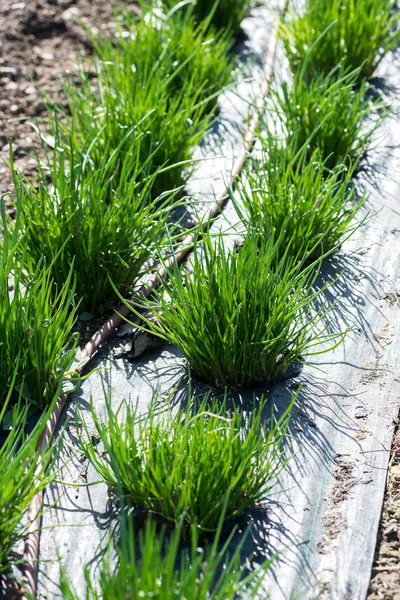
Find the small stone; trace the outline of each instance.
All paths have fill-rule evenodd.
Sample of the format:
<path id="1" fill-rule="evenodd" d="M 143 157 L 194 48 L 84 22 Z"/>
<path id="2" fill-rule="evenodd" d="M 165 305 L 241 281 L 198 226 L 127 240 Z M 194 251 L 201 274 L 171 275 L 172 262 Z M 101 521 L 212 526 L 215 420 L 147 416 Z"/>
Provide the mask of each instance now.
<path id="1" fill-rule="evenodd" d="M 54 59 L 54 55 L 50 52 L 43 52 L 39 54 L 39 58 L 44 61 L 53 61 Z"/>
<path id="2" fill-rule="evenodd" d="M 5 89 L 8 90 L 16 90 L 18 88 L 18 84 L 15 82 L 10 81 L 10 82 L 5 85 Z"/>
<path id="3" fill-rule="evenodd" d="M 13 67 L 1 66 L 0 69 L 0 77 L 10 77 L 14 79 L 16 78 L 17 74 L 17 70 L 14 68 Z"/>
<path id="4" fill-rule="evenodd" d="M 78 8 L 76 7 L 71 7 L 67 9 L 61 14 L 61 18 L 65 21 L 71 20 L 72 19 L 77 16 L 79 16 L 80 12 Z"/>
<path id="5" fill-rule="evenodd" d="M 15 113 L 17 113 L 19 110 L 19 108 L 17 104 L 12 104 L 10 108 L 10 112 Z"/>
<path id="6" fill-rule="evenodd" d="M 19 3 L 12 4 L 11 7 L 12 10 L 24 10 L 25 6 L 25 3 L 23 2 L 17 2 Z"/>
<path id="7" fill-rule="evenodd" d="M 120 358 L 125 355 L 129 353 L 131 350 L 131 344 L 130 342 L 128 343 L 122 344 L 116 348 L 113 349 L 113 356 L 116 358 Z"/>
<path id="8" fill-rule="evenodd" d="M 38 93 L 37 92 L 36 88 L 33 86 L 29 86 L 24 90 L 26 95 L 30 95 Z"/>

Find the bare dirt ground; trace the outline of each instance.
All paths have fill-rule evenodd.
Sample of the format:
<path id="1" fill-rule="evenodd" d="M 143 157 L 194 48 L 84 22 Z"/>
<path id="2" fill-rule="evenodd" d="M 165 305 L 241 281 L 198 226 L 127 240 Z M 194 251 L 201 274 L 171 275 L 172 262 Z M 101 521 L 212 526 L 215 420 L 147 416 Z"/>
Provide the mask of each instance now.
<path id="1" fill-rule="evenodd" d="M 63 103 L 62 81 L 74 72 L 74 64 L 81 55 L 86 56 L 91 50 L 90 37 L 85 29 L 85 25 L 93 33 L 99 32 L 106 36 L 110 34 L 113 26 L 112 14 L 118 2 L 103 0 L 28 0 L 24 2 L 13 2 L 13 0 L 0 0 L 0 195 L 12 192 L 12 180 L 8 169 L 4 162 L 8 160 L 10 139 L 12 139 L 15 162 L 17 167 L 29 177 L 34 177 L 36 166 L 33 149 L 39 149 L 39 139 L 29 122 L 46 117 L 45 105 L 35 85 L 53 100 Z M 10 210 L 9 199 L 5 200 Z"/>
<path id="2" fill-rule="evenodd" d="M 367 600 L 400 600 L 400 427 L 398 423 L 397 425 L 392 447 L 392 452 L 385 496 L 385 501 L 382 514 L 380 531 L 369 593 Z"/>

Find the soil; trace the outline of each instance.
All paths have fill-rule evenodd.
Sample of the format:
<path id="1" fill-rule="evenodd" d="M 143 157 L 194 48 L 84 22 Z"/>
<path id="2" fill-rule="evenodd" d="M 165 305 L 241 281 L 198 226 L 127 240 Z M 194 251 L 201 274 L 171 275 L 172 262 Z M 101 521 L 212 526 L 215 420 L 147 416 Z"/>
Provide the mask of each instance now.
<path id="1" fill-rule="evenodd" d="M 52 100 L 63 104 L 62 81 L 73 76 L 75 65 L 80 56 L 87 56 L 91 51 L 90 36 L 85 28 L 92 33 L 100 32 L 104 35 L 110 35 L 114 26 L 113 19 L 113 11 L 120 2 L 101 0 L 28 0 L 24 2 L 13 2 L 13 0 L 0 0 L 0 194 L 12 194 L 12 178 L 4 161 L 8 161 L 10 139 L 12 139 L 15 164 L 27 177 L 34 179 L 37 163 L 34 155 L 36 149 L 42 155 L 38 136 L 30 123 L 35 120 L 42 121 L 46 116 L 46 108 L 37 87 Z M 7 208 L 11 212 L 10 200 L 5 198 Z M 134 2 L 128 0 L 127 4 L 134 6 Z"/>
<path id="2" fill-rule="evenodd" d="M 370 588 L 367 600 L 400 600 L 400 427 L 398 423 L 394 436 L 384 504 L 382 513 L 380 530 L 376 552 Z"/>

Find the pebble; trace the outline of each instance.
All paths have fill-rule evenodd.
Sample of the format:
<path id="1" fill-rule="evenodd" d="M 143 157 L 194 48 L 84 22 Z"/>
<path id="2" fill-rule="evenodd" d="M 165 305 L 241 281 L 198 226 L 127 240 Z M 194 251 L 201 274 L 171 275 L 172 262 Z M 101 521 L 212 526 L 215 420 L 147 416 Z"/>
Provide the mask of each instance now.
<path id="1" fill-rule="evenodd" d="M 54 60 L 54 56 L 52 53 L 48 52 L 43 52 L 39 54 L 39 58 L 44 61 L 52 61 Z"/>
<path id="2" fill-rule="evenodd" d="M 400 481 L 400 465 L 394 465 L 390 470 L 390 474 L 394 480 L 395 479 L 397 482 Z"/>
<path id="3" fill-rule="evenodd" d="M 24 91 L 26 95 L 30 95 L 38 93 L 37 92 L 36 88 L 33 86 L 28 86 Z"/>
<path id="4" fill-rule="evenodd" d="M 18 89 L 18 84 L 15 82 L 11 81 L 5 85 L 5 89 L 8 90 L 14 90 Z"/>
<path id="5" fill-rule="evenodd" d="M 71 20 L 72 19 L 77 16 L 79 16 L 80 12 L 78 8 L 76 7 L 71 7 L 67 9 L 61 14 L 61 18 L 65 21 Z"/>
<path id="6" fill-rule="evenodd" d="M 0 77 L 6 76 L 11 77 L 14 79 L 16 78 L 17 74 L 17 70 L 14 68 L 13 67 L 1 66 L 0 69 Z"/>
<path id="7" fill-rule="evenodd" d="M 19 3 L 12 4 L 11 7 L 12 10 L 24 10 L 25 6 L 25 3 L 23 2 L 17 2 Z"/>
<path id="8" fill-rule="evenodd" d="M 22 147 L 29 147 L 32 145 L 33 141 L 31 137 L 29 136 L 25 136 L 27 137 L 18 138 L 20 139 L 16 140 L 16 143 Z"/>

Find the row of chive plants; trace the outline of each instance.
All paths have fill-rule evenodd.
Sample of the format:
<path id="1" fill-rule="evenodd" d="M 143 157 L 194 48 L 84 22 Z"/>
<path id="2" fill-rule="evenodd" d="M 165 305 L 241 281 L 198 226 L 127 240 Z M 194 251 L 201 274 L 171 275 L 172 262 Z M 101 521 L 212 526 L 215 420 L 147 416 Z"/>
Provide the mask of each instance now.
<path id="1" fill-rule="evenodd" d="M 178 197 L 181 187 L 191 173 L 191 149 L 200 142 L 215 116 L 218 93 L 233 80 L 234 59 L 230 51 L 234 40 L 231 30 L 220 31 L 213 25 L 215 11 L 209 11 L 204 19 L 194 18 L 187 7 L 164 12 L 143 7 L 143 17 L 138 21 L 127 13 L 117 20 L 119 37 L 116 41 L 95 40 L 96 78 L 88 77 L 87 65 L 81 65 L 79 86 L 64 85 L 69 108 L 64 114 L 57 105 L 49 105 L 55 142 L 53 153 L 43 144 L 45 159 L 39 162 L 37 181 L 33 184 L 15 169 L 10 150 L 10 168 L 14 176 L 16 220 L 11 222 L 1 207 L 0 279 L 0 486 L 0 573 L 9 572 L 13 548 L 26 532 L 28 523 L 22 517 L 32 498 L 51 481 L 52 449 L 48 449 L 40 459 L 36 449 L 37 443 L 56 400 L 64 388 L 74 362 L 78 339 L 71 331 L 78 315 L 87 310 L 99 316 L 116 304 L 111 280 L 125 293 L 132 291 L 137 283 L 154 265 L 154 255 L 179 237 L 180 227 L 173 222 L 174 210 L 184 202 Z M 236 555 L 227 574 L 221 576 L 221 589 L 236 589 L 242 577 L 236 568 Z M 213 549 L 209 560 L 215 570 L 222 560 Z M 204 570 L 203 562 L 193 558 L 199 577 Z M 239 2 L 231 3 L 240 12 Z M 148 539 L 155 535 L 148 529 Z"/>
<path id="2" fill-rule="evenodd" d="M 387 107 L 371 95 L 368 77 L 381 59 L 398 41 L 393 3 L 371 0 L 367 3 L 341 0 L 339 11 L 322 0 L 311 1 L 302 13 L 290 13 L 281 30 L 291 69 L 291 79 L 272 90 L 269 113 L 274 115 L 276 129 L 264 123 L 259 136 L 260 151 L 249 160 L 232 198 L 241 222 L 247 227 L 239 249 L 227 250 L 224 235 L 197 237 L 190 271 L 164 263 L 168 276 L 150 300 L 139 307 L 154 318 L 143 318 L 143 329 L 181 348 L 193 375 L 215 388 L 232 391 L 260 382 L 280 380 L 292 362 L 334 347 L 342 341 L 343 334 L 327 334 L 330 307 L 318 302 L 325 289 L 314 286 L 323 259 L 334 252 L 364 222 L 357 217 L 367 198 L 357 196 L 352 180 L 371 144 L 372 136 L 387 112 Z M 277 424 L 261 425 L 265 402 L 256 405 L 245 427 L 239 413 L 211 395 L 200 401 L 190 398 L 188 410 L 156 417 L 153 408 L 146 417 L 139 417 L 135 409 L 125 402 L 115 412 L 110 395 L 106 396 L 107 418 L 101 421 L 92 402 L 91 415 L 102 444 L 93 448 L 90 433 L 82 415 L 81 450 L 124 506 L 137 507 L 176 525 L 165 557 L 174 564 L 178 541 L 191 536 L 192 554 L 199 541 L 198 534 L 207 536 L 214 532 L 214 545 L 220 540 L 222 520 L 233 519 L 266 496 L 288 457 L 282 445 L 290 419 L 291 406 Z M 140 558 L 136 565 L 131 524 L 123 535 L 116 572 L 107 558 L 101 566 L 100 592 L 87 573 L 87 600 L 107 597 L 120 599 L 126 591 L 138 598 L 137 590 L 160 597 L 174 597 L 170 584 L 172 575 L 154 557 L 155 524 L 149 521 L 140 539 Z M 262 577 L 271 564 L 267 562 L 251 583 L 255 595 Z M 71 587 L 62 573 L 65 598 L 70 598 Z M 152 576 L 143 584 L 149 563 L 155 560 Z M 204 598 L 204 588 L 190 589 L 193 597 Z M 235 594 L 220 595 L 218 586 L 214 598 L 234 598 Z M 326 68 L 326 53 L 337 61 Z M 348 56 L 352 46 L 359 48 L 356 58 Z M 176 597 L 187 597 L 180 587 Z M 115 588 L 122 578 L 123 592 Z M 182 570 L 187 577 L 187 561 Z"/>
<path id="3" fill-rule="evenodd" d="M 312 352 L 323 341 L 340 342 L 341 336 L 327 336 L 318 324 L 324 322 L 324 311 L 312 312 L 317 293 L 312 292 L 320 257 L 333 250 L 351 227 L 350 223 L 364 200 L 355 203 L 347 185 L 369 138 L 361 130 L 362 117 L 371 110 L 364 91 L 355 93 L 353 85 L 359 76 L 335 67 L 332 77 L 309 75 L 309 55 L 295 73 L 293 86 L 285 89 L 284 101 L 278 93 L 274 97 L 278 115 L 284 120 L 289 144 L 278 144 L 274 136 L 263 137 L 264 169 L 250 167 L 238 189 L 247 213 L 239 212 L 250 230 L 240 252 L 225 253 L 222 237 L 215 243 L 208 238 L 202 246 L 202 261 L 195 259 L 195 268 L 191 276 L 176 269 L 169 271 L 170 282 L 165 284 L 155 302 L 148 306 L 159 319 L 147 324 L 154 333 L 182 347 L 195 374 L 220 387 L 239 387 L 260 380 L 276 380 L 293 360 Z M 180 537 L 191 531 L 193 546 L 186 559 L 201 574 L 203 562 L 197 564 L 192 550 L 197 546 L 197 530 L 220 532 L 221 518 L 237 516 L 247 507 L 264 496 L 284 459 L 279 452 L 291 410 L 269 430 L 259 426 L 263 405 L 254 411 L 243 444 L 239 417 L 235 411 L 227 421 L 225 404 L 211 404 L 209 399 L 197 408 L 199 417 L 180 412 L 177 421 L 156 421 L 152 412 L 145 422 L 139 422 L 139 436 L 133 426 L 137 416 L 126 407 L 130 418 L 121 426 L 109 409 L 107 426 L 95 420 L 107 454 L 100 458 L 83 434 L 80 445 L 108 485 L 124 499 L 163 516 L 178 525 L 170 543 L 167 563 L 154 555 L 154 530 L 150 524 L 141 539 L 141 566 L 135 567 L 131 537 L 120 546 L 117 575 L 105 561 L 101 581 L 103 597 L 117 597 L 115 587 L 123 572 L 127 587 L 147 578 L 147 593 L 176 576 L 172 567 Z M 89 170 L 106 174 L 97 190 L 104 188 L 103 205 L 113 204 L 114 187 L 129 179 L 130 170 L 120 163 L 120 155 L 128 150 L 130 131 L 118 132 L 117 140 L 103 133 L 114 119 L 122 97 L 110 92 L 111 80 L 99 70 L 102 105 L 84 77 L 80 93 L 70 87 L 71 113 L 79 125 L 68 130 L 63 119 L 55 121 L 57 147 L 50 171 L 57 174 L 52 201 L 58 215 L 62 190 L 75 191 L 75 185 L 68 186 L 65 164 L 74 165 L 75 152 L 89 139 L 88 147 L 80 161 L 88 170 L 78 169 L 77 181 L 83 181 Z M 157 153 L 150 144 L 144 156 L 139 145 L 135 165 L 145 177 L 152 200 L 157 197 L 153 190 L 174 171 L 156 161 Z M 335 102 L 352 111 L 351 129 L 345 144 L 335 118 L 329 126 L 328 101 L 323 112 L 321 100 L 332 87 L 336 91 Z M 232 597 L 225 585 L 243 585 L 232 569 L 239 556 L 235 554 L 221 582 L 222 597 Z M 74 256 L 63 254 L 68 238 L 48 258 L 52 267 L 60 255 L 63 266 Z M 216 456 L 225 475 L 200 486 L 199 482 L 215 468 Z M 221 562 L 215 540 L 209 555 L 212 572 Z M 64 575 L 61 581 L 65 597 L 74 597 Z M 165 489 L 166 475 L 174 461 L 171 489 Z M 116 47 L 130 50 L 138 39 L 136 34 L 132 40 Z M 98 597 L 88 575 L 88 598 Z M 137 121 L 140 141 L 145 138 L 142 119 Z M 111 61 L 111 78 L 121 74 L 115 70 L 116 54 Z M 79 96 L 84 116 L 73 112 Z M 148 569 L 156 562 L 158 569 L 148 581 Z M 156 18 L 160 32 L 160 14 L 150 14 L 147 24 Z M 301 215 L 312 216 L 311 227 L 306 227 Z M 234 447 L 237 453 L 225 457 L 226 445 Z M 255 188 L 249 183 L 256 172 L 260 177 Z M 184 567 L 180 585 L 190 580 Z M 190 449 L 203 448 L 202 460 Z M 103 155 L 97 147 L 98 140 L 105 156 L 111 158 L 103 165 Z M 91 179 L 85 191 L 89 200 L 93 183 Z M 135 63 L 128 63 L 134 75 L 139 71 Z M 16 173 L 20 191 L 27 188 Z M 293 108 L 293 98 L 299 99 L 294 113 L 286 109 Z M 210 94 L 203 105 L 210 111 Z M 208 583 L 197 597 L 207 594 Z M 57 179 L 60 163 L 64 177 Z M 78 236 L 84 223 L 80 214 Z M 315 186 L 320 192 L 315 203 Z M 231 473 L 239 473 L 234 482 Z M 281 210 L 270 208 L 282 204 Z M 171 451 L 171 438 L 176 442 Z M 257 580 L 251 588 L 256 592 Z"/>
<path id="4" fill-rule="evenodd" d="M 209 395 L 200 402 L 189 396 L 187 410 L 181 409 L 173 415 L 168 409 L 161 418 L 153 407 L 158 405 L 158 399 L 154 397 L 149 414 L 144 418 L 139 417 L 134 407 L 125 402 L 115 410 L 110 393 L 105 396 L 108 417 L 104 423 L 98 418 L 92 401 L 91 413 L 104 450 L 102 455 L 95 450 L 83 415 L 77 414 L 77 424 L 83 426 L 79 439 L 80 449 L 119 501 L 121 510 L 120 537 L 117 547 L 117 567 L 113 566 L 109 554 L 100 562 L 100 580 L 94 583 L 89 567 L 85 571 L 87 585 L 86 598 L 118 598 L 128 594 L 135 598 L 150 596 L 166 598 L 213 598 L 218 599 L 233 598 L 242 592 L 253 599 L 271 562 L 267 560 L 258 572 L 246 576 L 240 559 L 241 543 L 230 558 L 226 552 L 234 532 L 220 546 L 222 527 L 225 520 L 237 518 L 266 495 L 287 458 L 282 443 L 288 426 L 292 404 L 279 421 L 268 427 L 263 423 L 264 401 L 258 404 L 244 427 L 241 412 L 227 407 L 227 402 Z M 149 514 L 144 528 L 139 534 L 139 553 L 136 546 L 133 521 L 130 517 L 132 506 Z M 79 598 L 62 570 L 61 587 L 65 599 Z M 228 2 L 233 10 L 229 12 L 234 26 L 235 10 L 242 19 L 245 3 Z M 216 3 L 211 16 L 218 21 L 221 17 Z M 200 18 L 195 6 L 189 13 L 191 18 Z M 161 531 L 155 526 L 160 517 L 165 524 Z M 115 292 L 119 297 L 118 285 L 112 282 Z M 181 552 L 182 542 L 187 547 Z"/>

